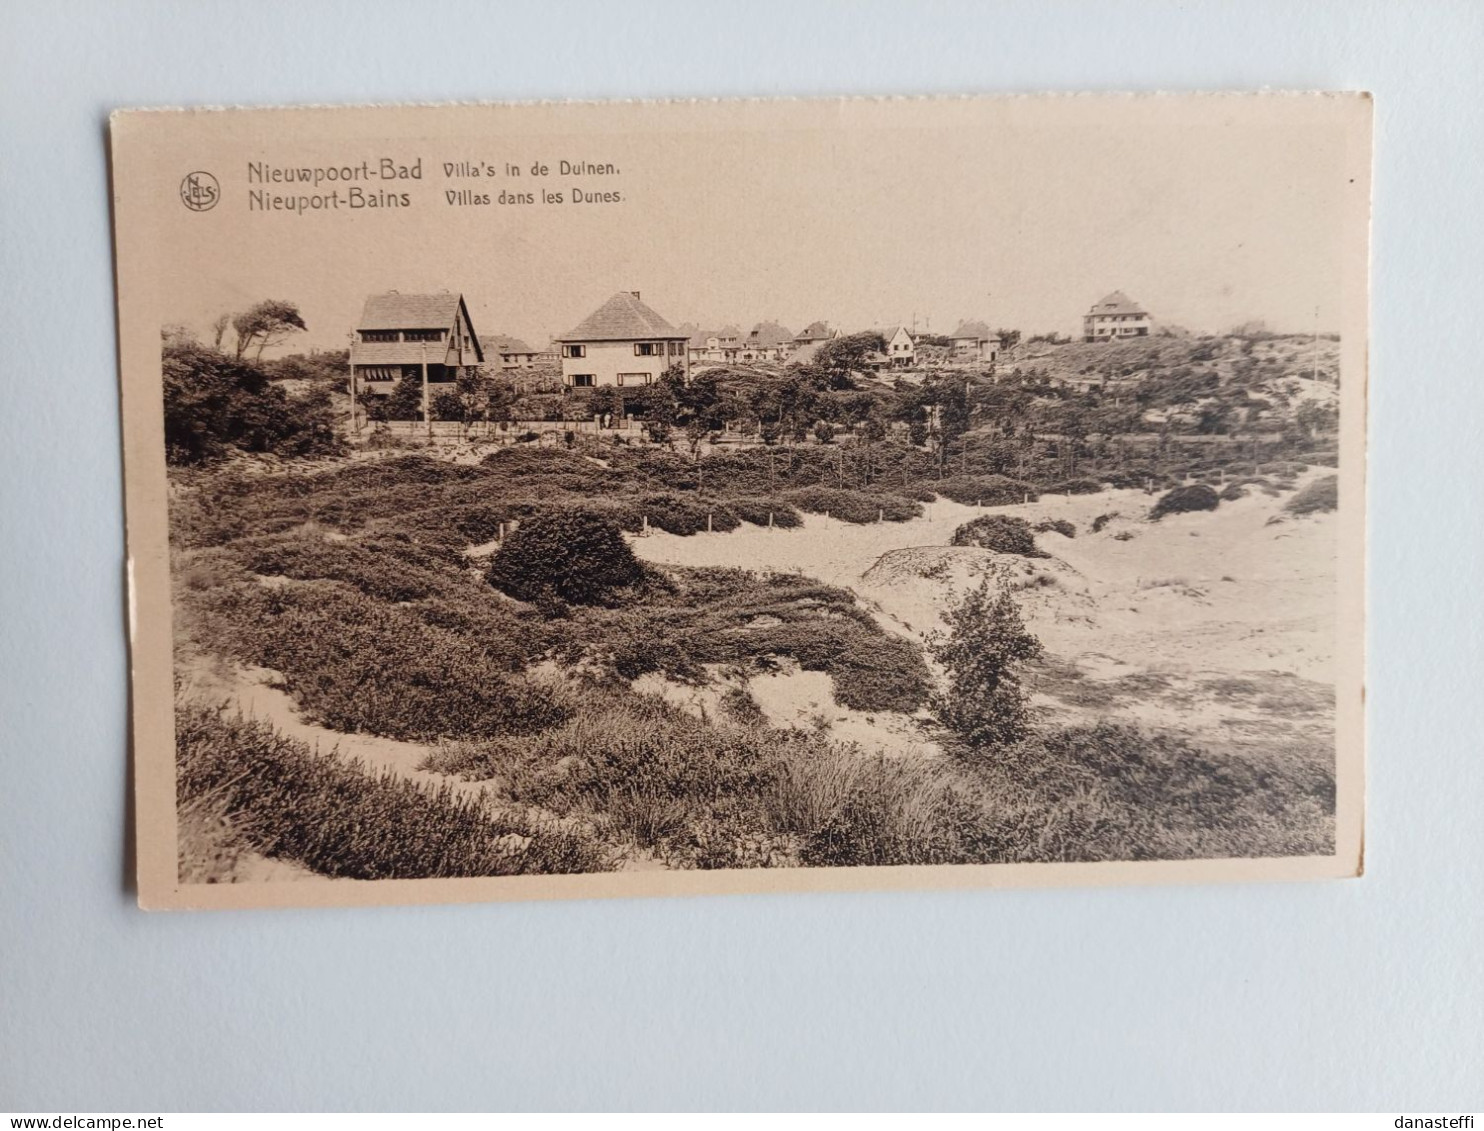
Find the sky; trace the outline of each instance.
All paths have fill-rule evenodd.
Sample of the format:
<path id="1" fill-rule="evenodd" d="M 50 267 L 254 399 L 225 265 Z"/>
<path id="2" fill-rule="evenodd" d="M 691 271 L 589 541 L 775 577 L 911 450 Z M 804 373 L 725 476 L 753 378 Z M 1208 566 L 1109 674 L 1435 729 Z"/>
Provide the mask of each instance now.
<path id="1" fill-rule="evenodd" d="M 160 287 L 161 319 L 205 332 L 213 317 L 269 296 L 298 302 L 309 328 L 284 349 L 343 348 L 367 295 L 385 290 L 462 292 L 478 334 L 516 334 L 539 348 L 620 290 L 636 291 L 668 321 L 712 327 L 775 319 L 794 331 L 819 318 L 847 331 L 902 323 L 945 333 L 967 318 L 1032 333 L 1080 334 L 1080 315 L 1111 290 L 1123 290 L 1165 324 L 1212 333 L 1252 319 L 1289 333 L 1338 328 L 1354 212 L 1342 207 L 1366 180 L 1369 157 L 1344 127 L 1356 106 L 1318 98 L 1082 98 L 492 107 L 408 112 L 392 121 L 371 111 L 315 113 L 287 127 L 270 116 L 195 116 L 157 149 L 161 184 L 175 192 L 177 169 L 213 169 L 222 185 L 221 207 L 200 214 L 161 202 L 160 245 L 172 266 Z M 248 163 L 282 167 L 342 165 L 382 156 L 423 167 L 421 180 L 367 185 L 408 195 L 408 207 L 299 213 L 250 211 Z M 562 204 L 497 204 L 501 190 L 564 195 Z M 495 178 L 445 177 L 444 161 L 494 165 Z M 560 161 L 615 167 L 611 175 L 561 176 Z M 571 204 L 573 190 L 620 193 L 617 202 Z M 490 193 L 490 205 L 450 205 L 446 193 Z"/>

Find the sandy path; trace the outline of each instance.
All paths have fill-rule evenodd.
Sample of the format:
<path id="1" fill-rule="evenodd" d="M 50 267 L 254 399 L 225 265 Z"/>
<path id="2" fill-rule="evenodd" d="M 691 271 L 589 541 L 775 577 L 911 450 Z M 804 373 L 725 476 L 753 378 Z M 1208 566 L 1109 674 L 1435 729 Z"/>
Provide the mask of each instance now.
<path id="1" fill-rule="evenodd" d="M 463 794 L 477 797 L 483 786 L 455 777 L 418 768 L 433 749 L 428 745 L 363 734 L 339 732 L 304 720 L 293 698 L 280 687 L 280 674 L 264 668 L 223 663 L 204 662 L 193 665 L 190 678 L 191 690 L 218 702 L 225 700 L 227 710 L 240 711 L 244 716 L 270 722 L 281 734 L 307 744 L 312 750 L 329 752 L 372 773 L 388 772 L 402 778 L 435 787 L 446 785 Z"/>

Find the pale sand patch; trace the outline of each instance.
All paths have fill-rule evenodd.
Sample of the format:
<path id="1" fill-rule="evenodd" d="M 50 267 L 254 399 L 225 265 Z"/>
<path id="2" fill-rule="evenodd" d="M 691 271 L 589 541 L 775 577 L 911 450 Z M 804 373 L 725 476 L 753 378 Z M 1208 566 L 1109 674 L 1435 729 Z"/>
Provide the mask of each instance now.
<path id="1" fill-rule="evenodd" d="M 777 671 L 753 675 L 748 682 L 748 687 L 771 726 L 821 731 L 834 741 L 857 744 L 864 752 L 909 757 L 933 757 L 942 753 L 937 744 L 925 736 L 915 717 L 893 712 L 864 712 L 835 703 L 831 677 L 825 672 L 803 670 L 790 663 Z"/>

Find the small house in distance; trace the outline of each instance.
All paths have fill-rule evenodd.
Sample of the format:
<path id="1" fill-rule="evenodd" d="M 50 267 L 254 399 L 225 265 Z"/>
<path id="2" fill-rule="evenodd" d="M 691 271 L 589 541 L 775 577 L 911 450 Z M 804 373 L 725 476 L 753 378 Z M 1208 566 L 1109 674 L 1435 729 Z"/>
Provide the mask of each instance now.
<path id="1" fill-rule="evenodd" d="M 998 356 L 1000 340 L 982 320 L 962 321 L 950 336 L 952 344 L 952 360 L 956 362 L 994 362 Z"/>
<path id="2" fill-rule="evenodd" d="M 1121 291 L 1114 291 L 1092 306 L 1084 318 L 1084 342 L 1103 341 L 1126 337 L 1149 335 L 1152 323 L 1150 315 Z"/>
<path id="3" fill-rule="evenodd" d="M 353 390 L 376 395 L 389 395 L 399 380 L 410 379 L 450 388 L 462 373 L 484 364 L 484 355 L 461 294 L 443 292 L 436 294 L 404 294 L 394 291 L 368 297 L 352 340 L 349 359 Z"/>
<path id="4" fill-rule="evenodd" d="M 744 361 L 783 361 L 792 350 L 793 334 L 778 322 L 766 321 L 755 325 L 743 342 L 738 357 Z"/>
<path id="5" fill-rule="evenodd" d="M 651 385 L 670 367 L 679 366 L 683 375 L 688 372 L 688 337 L 642 301 L 639 292 L 619 291 L 570 331 L 553 340 L 560 346 L 563 382 L 567 388 L 619 387 L 623 389 Z"/>
<path id="6" fill-rule="evenodd" d="M 888 365 L 893 368 L 911 368 L 915 366 L 916 360 L 915 342 L 909 331 L 903 326 L 898 325 L 885 329 L 882 334 L 885 345 L 885 355 Z"/>
<path id="7" fill-rule="evenodd" d="M 698 330 L 689 337 L 689 358 L 691 362 L 702 361 L 718 361 L 725 362 L 736 361 L 741 347 L 741 330 L 735 326 L 728 326 L 718 330 Z"/>
<path id="8" fill-rule="evenodd" d="M 538 362 L 539 352 L 522 340 L 504 335 L 480 337 L 480 341 L 483 352 L 491 365 L 503 371 L 507 371 L 534 368 Z"/>
<path id="9" fill-rule="evenodd" d="M 793 338 L 793 344 L 796 349 L 817 345 L 822 342 L 838 336 L 838 332 L 831 329 L 827 322 L 817 321 L 810 324 Z"/>

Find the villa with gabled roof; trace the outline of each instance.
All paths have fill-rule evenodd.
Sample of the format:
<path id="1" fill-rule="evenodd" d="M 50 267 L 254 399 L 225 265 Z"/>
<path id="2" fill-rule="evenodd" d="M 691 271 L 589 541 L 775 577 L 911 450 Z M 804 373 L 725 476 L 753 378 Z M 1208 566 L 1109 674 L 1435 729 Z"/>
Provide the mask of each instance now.
<path id="1" fill-rule="evenodd" d="M 506 335 L 482 336 L 480 342 L 483 352 L 491 366 L 503 371 L 534 368 L 537 363 L 539 352 L 521 339 Z"/>
<path id="2" fill-rule="evenodd" d="M 689 357 L 692 362 L 701 361 L 736 361 L 742 344 L 742 335 L 740 329 L 733 324 L 718 330 L 697 330 L 689 337 Z"/>
<path id="3" fill-rule="evenodd" d="M 677 365 L 683 375 L 688 374 L 688 335 L 675 327 L 641 300 L 640 291 L 622 291 L 615 294 L 570 331 L 553 339 L 560 348 L 564 384 L 570 388 L 614 387 L 633 388 L 653 384 L 667 370 Z"/>
<path id="4" fill-rule="evenodd" d="M 884 355 L 888 366 L 894 368 L 912 368 L 916 363 L 915 340 L 905 326 L 896 325 L 881 332 L 885 345 Z"/>
<path id="5" fill-rule="evenodd" d="M 482 364 L 485 358 L 462 295 L 447 291 L 434 294 L 407 294 L 392 291 L 368 297 L 353 335 L 349 359 L 354 390 L 388 396 L 400 379 L 427 380 L 430 386 L 451 387 L 461 374 Z"/>
<path id="6" fill-rule="evenodd" d="M 1152 326 L 1152 319 L 1148 312 L 1121 291 L 1114 291 L 1095 304 L 1083 318 L 1085 342 L 1104 341 L 1136 336 L 1148 336 Z"/>
<path id="7" fill-rule="evenodd" d="M 739 356 L 741 360 L 749 361 L 760 360 L 782 361 L 792 349 L 793 335 L 787 328 L 774 321 L 764 321 L 755 325 L 743 342 Z"/>
<path id="8" fill-rule="evenodd" d="M 952 343 L 952 358 L 956 361 L 996 361 L 1001 339 L 991 331 L 987 323 L 979 320 L 967 320 L 960 323 L 950 336 Z"/>

